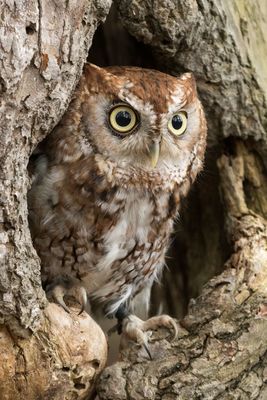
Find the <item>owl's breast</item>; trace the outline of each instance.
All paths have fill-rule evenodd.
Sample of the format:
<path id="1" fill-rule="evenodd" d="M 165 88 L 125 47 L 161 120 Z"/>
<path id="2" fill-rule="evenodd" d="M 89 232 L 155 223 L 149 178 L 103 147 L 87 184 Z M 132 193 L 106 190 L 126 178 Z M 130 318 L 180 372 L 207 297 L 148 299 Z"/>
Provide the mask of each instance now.
<path id="1" fill-rule="evenodd" d="M 88 292 L 89 296 L 104 304 L 108 313 L 114 313 L 121 304 L 134 297 L 143 287 L 152 283 L 164 262 L 164 257 L 172 227 L 172 220 L 176 207 L 176 203 L 173 192 L 169 190 L 165 190 L 154 192 L 146 187 L 137 187 L 131 186 L 127 189 L 116 182 L 110 182 L 109 177 L 94 172 L 93 168 L 79 169 L 79 165 L 69 170 L 61 166 L 54 166 L 45 177 L 34 185 L 29 196 L 32 222 L 31 229 L 35 245 L 42 262 L 42 279 L 45 284 L 59 276 L 74 277 L 82 281 Z M 89 172 L 93 183 L 88 178 Z"/>
<path id="2" fill-rule="evenodd" d="M 104 232 L 101 241 L 103 244 L 103 254 L 99 259 L 94 271 L 88 273 L 88 276 L 83 278 L 87 287 L 90 285 L 91 295 L 102 302 L 109 303 L 108 312 L 114 312 L 122 302 L 131 297 L 143 286 L 153 280 L 163 265 L 165 252 L 167 247 L 169 237 L 172 227 L 172 221 L 168 216 L 168 211 L 169 194 L 163 193 L 156 198 L 147 192 L 129 191 L 119 191 L 114 197 L 113 201 L 107 204 L 104 201 L 99 207 L 107 213 L 113 213 L 114 219 L 116 221 L 112 227 Z"/>

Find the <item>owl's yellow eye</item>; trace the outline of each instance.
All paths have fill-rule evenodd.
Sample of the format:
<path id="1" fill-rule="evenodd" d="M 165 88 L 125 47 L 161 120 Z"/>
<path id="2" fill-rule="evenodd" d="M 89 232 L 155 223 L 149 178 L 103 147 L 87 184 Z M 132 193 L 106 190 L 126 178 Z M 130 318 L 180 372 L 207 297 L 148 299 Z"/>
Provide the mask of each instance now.
<path id="1" fill-rule="evenodd" d="M 137 124 L 137 118 L 136 114 L 132 108 L 126 105 L 118 105 L 111 110 L 109 117 L 109 122 L 111 126 L 114 130 L 120 134 L 126 134 L 130 133 Z"/>
<path id="2" fill-rule="evenodd" d="M 168 123 L 168 128 L 170 132 L 176 136 L 180 136 L 181 135 L 185 132 L 187 125 L 187 114 L 184 112 L 178 112 L 180 113 L 175 113 L 171 118 Z"/>

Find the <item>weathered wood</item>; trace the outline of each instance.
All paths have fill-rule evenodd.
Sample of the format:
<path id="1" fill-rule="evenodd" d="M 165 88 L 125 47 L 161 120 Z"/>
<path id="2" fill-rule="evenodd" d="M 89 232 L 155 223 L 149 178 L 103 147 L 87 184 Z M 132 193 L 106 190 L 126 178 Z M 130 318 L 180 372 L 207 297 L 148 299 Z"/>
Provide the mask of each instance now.
<path id="1" fill-rule="evenodd" d="M 0 400 L 34 400 L 38 399 L 69 400 L 75 399 L 88 400 L 94 391 L 94 384 L 97 377 L 105 365 L 107 356 L 107 345 L 104 333 L 92 318 L 87 314 L 78 315 L 77 309 L 73 309 L 71 314 L 67 314 L 60 306 L 50 303 L 42 315 L 40 327 L 37 332 L 26 339 L 13 337 L 4 326 L 0 326 L 0 357 L 2 361 L 0 367 Z"/>
<path id="2" fill-rule="evenodd" d="M 41 285 L 39 260 L 33 248 L 27 221 L 27 192 L 30 183 L 27 172 L 29 158 L 36 145 L 47 135 L 59 120 L 66 109 L 74 89 L 82 72 L 83 65 L 86 60 L 94 32 L 99 22 L 104 20 L 111 4 L 110 0 L 53 1 L 49 0 L 0 0 L 0 89 L 1 93 L 0 156 L 0 276 L 0 352 L 1 356 L 0 381 L 0 400 L 35 399 L 85 399 L 92 393 L 95 380 L 106 362 L 107 345 L 105 335 L 88 315 L 68 315 L 56 306 L 48 304 Z"/>
<path id="3" fill-rule="evenodd" d="M 0 167 L 1 241 L 0 322 L 12 324 L 19 320 L 20 325 L 26 328 L 36 329 L 40 316 L 40 308 L 44 307 L 46 300 L 40 284 L 40 269 L 38 259 L 32 245 L 27 220 L 27 204 L 26 197 L 29 184 L 27 169 L 29 157 L 34 148 L 59 120 L 65 110 L 82 71 L 97 24 L 107 15 L 111 1 L 50 1 L 35 0 L 27 1 L 2 1 L 0 6 L 1 14 L 0 47 L 1 118 Z"/>

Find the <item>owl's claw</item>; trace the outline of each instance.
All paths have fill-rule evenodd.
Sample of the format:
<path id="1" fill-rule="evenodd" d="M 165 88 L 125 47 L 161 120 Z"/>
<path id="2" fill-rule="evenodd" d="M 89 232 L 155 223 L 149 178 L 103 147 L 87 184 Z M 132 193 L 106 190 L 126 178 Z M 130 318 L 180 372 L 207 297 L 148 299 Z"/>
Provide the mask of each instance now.
<path id="1" fill-rule="evenodd" d="M 144 321 L 134 315 L 130 314 L 124 318 L 121 324 L 122 339 L 121 340 L 121 348 L 125 348 L 127 346 L 128 340 L 132 340 L 136 342 L 144 347 L 150 359 L 152 359 L 151 353 L 148 344 L 148 340 L 150 335 L 148 331 L 154 330 L 160 327 L 164 327 L 173 329 L 174 333 L 172 339 L 172 341 L 177 337 L 178 331 L 177 325 L 174 319 L 167 315 L 156 316 Z"/>
<path id="2" fill-rule="evenodd" d="M 148 355 L 150 360 L 152 360 L 153 359 L 151 354 L 149 350 L 147 345 L 144 343 L 143 345 Z"/>
<path id="3" fill-rule="evenodd" d="M 60 280 L 57 280 L 53 282 L 46 287 L 46 291 L 50 294 L 54 301 L 60 305 L 67 313 L 71 313 L 69 309 L 65 302 L 64 297 L 69 296 L 75 298 L 79 302 L 81 306 L 81 310 L 79 312 L 78 316 L 84 311 L 86 306 L 87 306 L 88 300 L 86 289 L 78 282 L 72 280 L 68 280 L 64 279 Z"/>
<path id="4" fill-rule="evenodd" d="M 67 313 L 70 313 L 70 311 L 66 304 L 64 300 L 64 297 L 66 293 L 66 289 L 62 286 L 60 285 L 56 285 L 51 291 L 52 298 L 53 298 L 55 302 L 59 304 Z"/>

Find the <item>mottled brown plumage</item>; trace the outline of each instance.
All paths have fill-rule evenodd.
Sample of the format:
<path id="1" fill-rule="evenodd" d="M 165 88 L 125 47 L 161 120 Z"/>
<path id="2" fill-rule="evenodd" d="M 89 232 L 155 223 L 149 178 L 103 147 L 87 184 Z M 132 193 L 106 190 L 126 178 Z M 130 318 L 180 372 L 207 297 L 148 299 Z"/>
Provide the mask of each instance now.
<path id="1" fill-rule="evenodd" d="M 136 298 L 148 305 L 150 287 L 163 268 L 165 255 L 181 196 L 185 196 L 202 166 L 206 142 L 206 123 L 201 104 L 198 99 L 194 80 L 191 74 L 184 74 L 179 79 L 157 71 L 136 68 L 116 67 L 100 68 L 88 63 L 68 109 L 60 123 L 49 136 L 43 146 L 44 152 L 37 160 L 34 180 L 29 195 L 30 225 L 35 247 L 41 259 L 43 283 L 51 289 L 57 301 L 64 305 L 63 298 L 67 291 L 75 291 L 82 304 L 87 294 L 90 299 L 102 304 L 106 313 L 113 314 L 123 305 L 133 312 Z M 184 117 L 187 125 L 182 135 L 171 128 L 181 126 Z M 128 120 L 135 123 L 135 127 L 128 132 L 121 132 Z M 115 115 L 112 121 L 112 110 Z M 145 292 L 145 296 L 137 295 Z M 123 107 L 121 112 L 117 107 Z"/>

